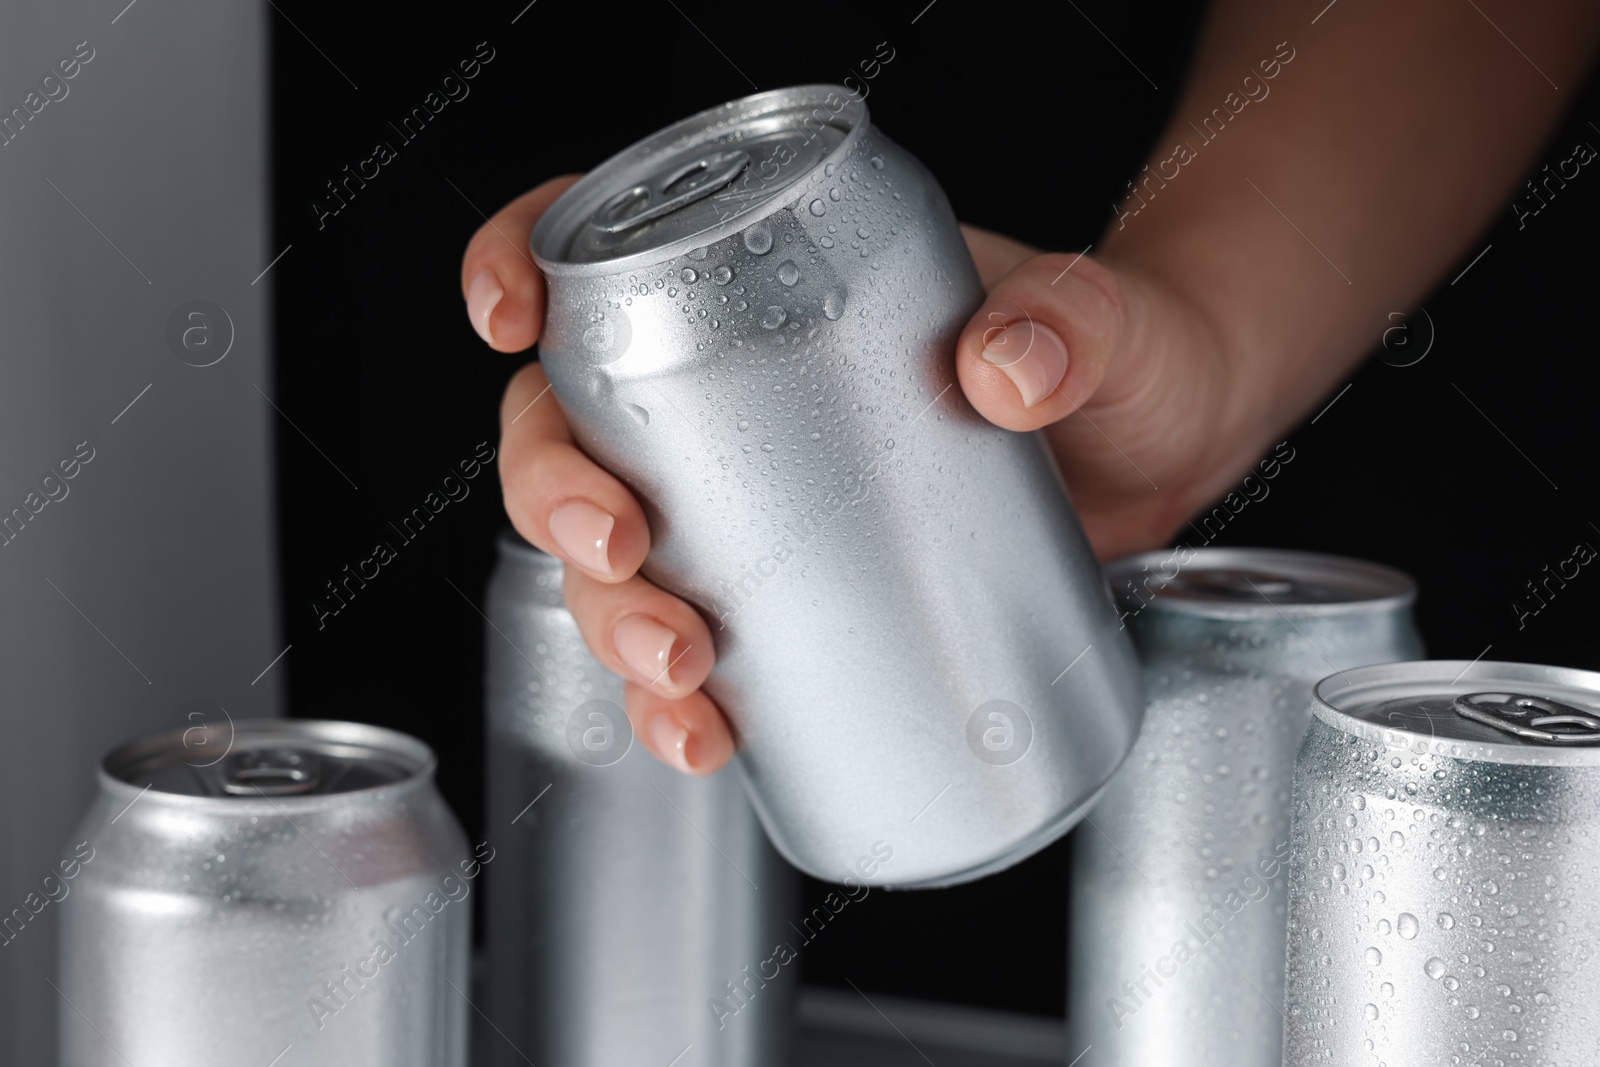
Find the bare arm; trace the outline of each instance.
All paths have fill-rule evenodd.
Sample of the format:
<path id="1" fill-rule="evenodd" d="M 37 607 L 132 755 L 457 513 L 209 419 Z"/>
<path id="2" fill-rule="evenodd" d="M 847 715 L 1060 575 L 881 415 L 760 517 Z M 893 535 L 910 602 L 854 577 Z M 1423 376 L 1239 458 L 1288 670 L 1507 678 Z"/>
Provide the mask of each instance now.
<path id="1" fill-rule="evenodd" d="M 1050 430 L 1103 556 L 1161 543 L 1199 508 L 1221 494 L 1343 378 L 1381 336 L 1390 312 L 1412 309 L 1500 210 L 1582 78 L 1595 43 L 1600 7 L 1571 0 L 1520 6 L 1500 0 L 1431 0 L 1402 4 L 1339 0 L 1311 24 L 1318 5 L 1219 0 L 1210 16 L 1184 98 L 1096 252 L 1121 300 L 1122 324 L 1104 350 L 1079 342 L 1078 353 L 1105 367 L 1103 379 L 1064 390 L 1085 406 L 1095 426 L 1071 418 Z M 1073 408 L 1065 394 L 1029 419 L 996 419 L 1019 429 L 1052 422 Z"/>

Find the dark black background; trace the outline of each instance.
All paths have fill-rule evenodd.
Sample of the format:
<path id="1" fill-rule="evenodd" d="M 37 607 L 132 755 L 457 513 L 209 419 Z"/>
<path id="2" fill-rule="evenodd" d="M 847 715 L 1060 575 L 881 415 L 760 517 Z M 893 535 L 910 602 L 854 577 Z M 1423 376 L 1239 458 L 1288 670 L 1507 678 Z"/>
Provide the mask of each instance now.
<path id="1" fill-rule="evenodd" d="M 1079 250 L 1102 234 L 1114 202 L 1175 104 L 1201 15 L 1188 5 L 971 3 L 732 5 L 693 0 L 617 3 L 326 5 L 281 0 L 272 20 L 274 250 L 293 247 L 274 269 L 278 404 L 278 495 L 291 714 L 375 721 L 420 735 L 441 754 L 440 785 L 471 833 L 481 827 L 481 598 L 502 513 L 491 470 L 339 613 L 319 622 L 310 603 L 464 458 L 497 435 L 496 403 L 506 379 L 525 359 L 490 352 L 470 330 L 458 290 L 459 253 L 483 216 L 550 175 L 582 170 L 674 119 L 754 90 L 843 78 L 887 41 L 895 56 L 869 85 L 872 119 L 937 173 L 961 218 L 1049 249 Z M 1585 570 L 1519 631 L 1510 600 L 1581 540 L 1600 547 L 1591 380 L 1595 235 L 1600 231 L 1600 179 L 1586 170 L 1519 233 L 1509 208 L 1424 303 L 1437 336 L 1425 360 L 1405 368 L 1369 360 L 1333 408 L 1291 434 L 1296 458 L 1216 543 L 1296 547 L 1362 556 L 1402 567 L 1421 581 L 1420 624 L 1434 656 L 1503 658 L 1600 668 L 1593 614 L 1600 577 Z M 1067 851 L 1063 842 L 1012 870 L 970 886 L 935 892 L 874 894 L 842 915 L 803 955 L 806 981 L 1056 1015 L 1063 1011 Z M 484 40 L 495 52 L 464 100 L 448 105 L 416 140 L 401 147 L 386 122 L 400 119 Z M 384 139 L 399 155 L 320 228 L 311 202 Z M 1576 93 L 1560 132 L 1532 169 L 1564 157 L 1579 137 L 1600 145 L 1593 88 Z M 1314 48 L 1316 3 L 1283 7 L 1281 37 Z M 1493 248 L 1453 287 L 1448 281 L 1489 243 Z"/>

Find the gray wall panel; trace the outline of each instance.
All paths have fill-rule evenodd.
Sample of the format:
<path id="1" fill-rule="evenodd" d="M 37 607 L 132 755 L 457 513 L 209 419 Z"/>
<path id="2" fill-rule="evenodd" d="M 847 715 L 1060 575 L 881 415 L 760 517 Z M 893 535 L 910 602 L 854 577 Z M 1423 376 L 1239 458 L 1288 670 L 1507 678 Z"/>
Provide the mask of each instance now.
<path id="1" fill-rule="evenodd" d="M 250 284 L 279 250 L 266 245 L 265 7 L 178 0 L 8 4 L 0 10 L 0 116 L 20 106 L 59 59 L 87 40 L 95 55 L 0 151 L 0 513 L 22 506 L 56 462 L 87 440 L 95 456 L 0 552 L 0 916 L 21 907 L 48 872 L 93 790 L 93 763 L 111 744 L 139 731 L 188 725 L 187 713 L 207 707 L 212 718 L 277 714 L 285 661 L 251 684 L 279 651 L 272 558 L 270 441 L 282 423 L 255 386 L 272 395 L 264 316 L 271 276 Z M 72 896 L 46 907 L 0 949 L 0 1064 L 54 1063 L 56 1011 L 71 1013 L 53 990 L 56 924 Z M 235 337 L 226 358 L 208 368 L 189 366 L 168 349 L 165 326 L 177 306 L 195 298 L 223 307 Z"/>

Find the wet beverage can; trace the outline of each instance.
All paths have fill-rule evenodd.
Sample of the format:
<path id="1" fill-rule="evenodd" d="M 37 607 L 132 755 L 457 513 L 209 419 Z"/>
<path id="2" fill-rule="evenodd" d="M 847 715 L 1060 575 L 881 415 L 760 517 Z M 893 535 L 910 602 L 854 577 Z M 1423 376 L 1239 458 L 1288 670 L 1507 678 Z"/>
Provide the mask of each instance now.
<path id="1" fill-rule="evenodd" d="M 1181 547 L 1115 561 L 1106 571 L 1140 655 L 1148 703 L 1139 740 L 1074 840 L 1068 1021 L 1073 1053 L 1092 1044 L 1097 1062 L 1112 1067 L 1280 1067 L 1282 1055 L 1282 1000 L 1291 781 L 1296 750 L 1309 722 L 1312 686 L 1334 670 L 1417 657 L 1422 648 L 1412 622 L 1413 582 L 1388 567 L 1341 557 L 1293 551 Z"/>
<path id="2" fill-rule="evenodd" d="M 636 744 L 622 706 L 622 682 L 593 659 L 562 600 L 562 564 L 509 531 L 502 535 L 487 598 L 488 823 L 499 850 L 488 876 L 487 1013 L 502 1033 L 488 1036 L 488 1065 L 561 1064 L 570 1067 L 675 1063 L 677 1067 L 777 1067 L 790 1062 L 798 966 L 790 949 L 799 878 L 769 845 L 733 768 L 695 779 L 669 769 Z"/>
<path id="3" fill-rule="evenodd" d="M 474 853 L 433 784 L 434 756 L 425 744 L 397 732 L 369 725 L 302 720 L 241 720 L 145 736 L 111 751 L 99 768 L 99 793 L 74 838 L 90 851 L 62 913 L 60 1062 L 78 1067 L 125 1067 L 129 1063 L 190 1067 L 257 1062 L 304 1067 L 466 1067 L 472 883 L 494 853 L 483 845 Z"/>
<path id="4" fill-rule="evenodd" d="M 1430 1067 L 1600 1063 L 1600 1003 L 1593 996 L 1600 916 L 1593 892 L 1600 879 L 1600 673 L 1515 663 L 1427 661 L 1351 670 L 1318 683 L 1312 721 L 1295 766 L 1284 1065 L 1382 1064 Z"/>
<path id="5" fill-rule="evenodd" d="M 954 377 L 953 343 L 984 295 L 947 200 L 925 168 L 870 124 L 864 104 L 840 87 L 808 86 L 757 94 L 680 121 L 611 158 L 566 192 L 538 222 L 530 242 L 550 293 L 540 357 L 580 445 L 642 500 L 654 539 L 644 574 L 697 606 L 713 626 L 719 659 L 705 689 L 731 717 L 755 807 L 779 851 L 800 869 L 830 881 L 870 867 L 878 884 L 929 886 L 965 881 L 1013 864 L 1066 832 L 1132 745 L 1141 709 L 1135 658 L 1042 438 L 996 429 L 969 407 Z"/>

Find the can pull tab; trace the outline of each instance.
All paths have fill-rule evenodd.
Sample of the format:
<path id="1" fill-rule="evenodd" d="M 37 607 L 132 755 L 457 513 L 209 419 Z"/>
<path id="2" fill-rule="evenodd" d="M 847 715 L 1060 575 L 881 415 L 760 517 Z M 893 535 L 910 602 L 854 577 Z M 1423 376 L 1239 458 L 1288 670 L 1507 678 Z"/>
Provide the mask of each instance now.
<path id="1" fill-rule="evenodd" d="M 1586 710 L 1539 697 L 1510 693 L 1475 693 L 1458 697 L 1453 704 L 1457 715 L 1526 740 L 1555 745 L 1582 745 L 1600 743 L 1600 716 Z"/>
<path id="2" fill-rule="evenodd" d="M 1267 573 L 1231 568 L 1211 568 L 1196 573 L 1180 574 L 1173 582 L 1218 600 L 1252 601 L 1275 598 L 1290 598 L 1298 596 L 1301 587 L 1294 580 Z"/>
<path id="3" fill-rule="evenodd" d="M 321 782 L 321 760 L 316 754 L 302 749 L 288 748 L 266 748 L 236 753 L 225 762 L 223 770 L 223 788 L 228 794 L 251 796 L 278 796 L 303 794 L 315 791 Z"/>
<path id="4" fill-rule="evenodd" d="M 708 154 L 660 173 L 609 198 L 589 220 L 588 226 L 607 234 L 617 234 L 659 218 L 710 195 L 733 180 L 750 162 L 750 154 L 741 150 L 726 150 Z"/>

